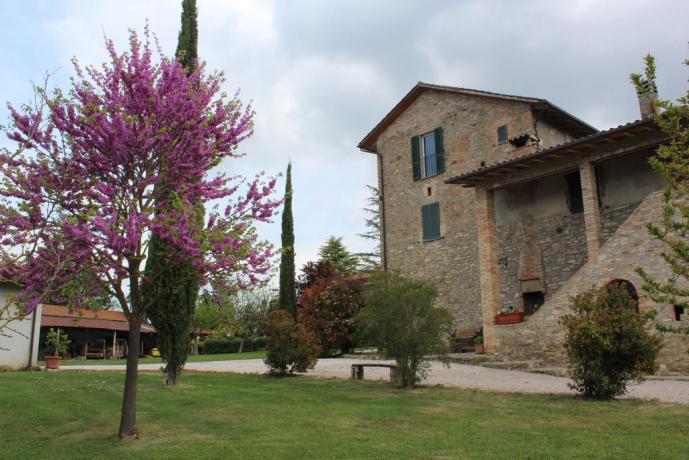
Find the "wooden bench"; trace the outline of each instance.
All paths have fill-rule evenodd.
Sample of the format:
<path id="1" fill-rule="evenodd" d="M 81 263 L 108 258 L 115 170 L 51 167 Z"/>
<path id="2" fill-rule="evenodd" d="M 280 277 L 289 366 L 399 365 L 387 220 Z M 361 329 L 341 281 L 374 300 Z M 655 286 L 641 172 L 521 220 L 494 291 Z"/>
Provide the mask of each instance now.
<path id="1" fill-rule="evenodd" d="M 456 330 L 452 342 L 452 351 L 456 353 L 473 352 L 475 347 L 474 342 L 475 337 L 480 334 L 481 330 L 480 328 L 478 329 L 464 329 Z"/>
<path id="2" fill-rule="evenodd" d="M 356 380 L 362 380 L 364 377 L 364 367 L 373 367 L 390 368 L 390 381 L 395 382 L 399 380 L 399 373 L 397 365 L 393 364 L 377 363 L 364 363 L 360 364 L 352 364 L 351 369 L 351 379 Z"/>

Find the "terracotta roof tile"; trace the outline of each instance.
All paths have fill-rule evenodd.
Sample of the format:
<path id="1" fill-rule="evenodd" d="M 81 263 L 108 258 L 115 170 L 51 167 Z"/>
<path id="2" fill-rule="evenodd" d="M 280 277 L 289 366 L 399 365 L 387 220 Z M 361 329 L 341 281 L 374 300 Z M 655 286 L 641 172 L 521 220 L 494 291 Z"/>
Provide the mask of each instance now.
<path id="1" fill-rule="evenodd" d="M 478 177 L 487 172 L 493 171 L 502 167 L 519 163 L 535 158 L 543 157 L 558 151 L 564 150 L 598 139 L 641 126 L 648 125 L 654 125 L 653 119 L 637 120 L 611 128 L 607 130 L 597 132 L 569 142 L 556 145 L 536 152 L 514 157 L 488 165 L 473 170 L 447 179 L 443 182 L 450 184 L 460 183 L 471 178 Z"/>

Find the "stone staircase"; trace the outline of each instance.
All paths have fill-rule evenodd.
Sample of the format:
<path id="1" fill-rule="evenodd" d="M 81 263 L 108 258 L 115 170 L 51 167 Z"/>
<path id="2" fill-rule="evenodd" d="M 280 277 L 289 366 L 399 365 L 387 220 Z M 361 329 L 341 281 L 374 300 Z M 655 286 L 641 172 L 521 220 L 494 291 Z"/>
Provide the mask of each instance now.
<path id="1" fill-rule="evenodd" d="M 645 224 L 650 221 L 658 221 L 662 215 L 662 191 L 649 194 L 600 248 L 597 260 L 587 262 L 576 272 L 524 323 L 496 327 L 496 343 L 499 354 L 493 359 L 507 364 L 495 364 L 499 366 L 520 366 L 525 370 L 559 374 L 565 359 L 563 347 L 565 332 L 560 323 L 561 317 L 569 312 L 572 297 L 593 287 L 601 287 L 613 280 L 626 280 L 632 283 L 640 294 L 643 281 L 635 271 L 639 266 L 661 279 L 671 276 L 668 266 L 661 256 L 662 244 L 649 235 Z M 689 357 L 681 351 L 686 349 L 689 338 L 664 334 L 665 343 L 658 360 L 661 373 L 685 372 L 689 365 Z M 647 299 L 641 299 L 640 311 L 658 307 Z"/>

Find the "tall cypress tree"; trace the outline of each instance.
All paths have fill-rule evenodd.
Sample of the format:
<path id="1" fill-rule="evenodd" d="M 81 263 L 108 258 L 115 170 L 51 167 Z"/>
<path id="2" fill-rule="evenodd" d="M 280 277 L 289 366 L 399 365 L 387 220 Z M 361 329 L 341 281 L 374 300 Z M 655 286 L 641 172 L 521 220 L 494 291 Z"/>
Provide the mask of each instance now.
<path id="1" fill-rule="evenodd" d="M 297 314 L 296 285 L 294 237 L 293 219 L 292 212 L 292 199 L 291 162 L 289 162 L 287 170 L 283 213 L 282 216 L 282 241 L 280 271 L 279 298 L 279 302 L 280 308 L 286 309 L 296 320 Z"/>
<path id="2" fill-rule="evenodd" d="M 193 71 L 198 57 L 198 34 L 197 15 L 196 0 L 183 0 L 182 4 L 181 29 L 178 38 L 178 42 L 176 54 L 178 60 L 184 68 Z"/>
<path id="3" fill-rule="evenodd" d="M 146 266 L 146 282 L 144 286 L 144 298 L 148 316 L 157 332 L 157 343 L 165 366 L 166 384 L 175 385 L 186 361 L 190 345 L 190 337 L 196 301 L 199 289 L 198 276 L 190 260 L 180 261 L 174 248 L 156 235 L 151 238 Z M 188 72 L 193 72 L 197 58 L 197 42 L 198 36 L 196 0 L 183 0 L 182 5 L 181 26 L 176 53 L 177 58 Z M 167 184 L 157 191 L 157 200 L 173 200 L 174 184 Z M 198 216 L 198 224 L 203 225 L 204 209 L 202 204 L 197 204 L 195 208 Z"/>

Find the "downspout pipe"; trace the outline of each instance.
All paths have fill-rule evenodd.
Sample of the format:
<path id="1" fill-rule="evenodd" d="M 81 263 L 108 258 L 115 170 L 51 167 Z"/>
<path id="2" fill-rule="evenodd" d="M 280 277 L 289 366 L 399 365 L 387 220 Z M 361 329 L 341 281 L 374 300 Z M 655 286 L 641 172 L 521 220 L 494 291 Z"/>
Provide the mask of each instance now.
<path id="1" fill-rule="evenodd" d="M 383 271 L 388 269 L 388 263 L 386 237 L 386 229 L 387 227 L 385 217 L 385 196 L 384 185 L 383 162 L 382 155 L 375 151 L 378 161 L 379 196 L 379 201 L 381 232 L 380 236 L 381 240 L 382 264 Z"/>

